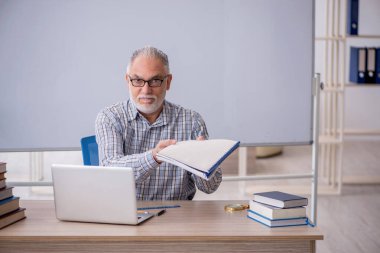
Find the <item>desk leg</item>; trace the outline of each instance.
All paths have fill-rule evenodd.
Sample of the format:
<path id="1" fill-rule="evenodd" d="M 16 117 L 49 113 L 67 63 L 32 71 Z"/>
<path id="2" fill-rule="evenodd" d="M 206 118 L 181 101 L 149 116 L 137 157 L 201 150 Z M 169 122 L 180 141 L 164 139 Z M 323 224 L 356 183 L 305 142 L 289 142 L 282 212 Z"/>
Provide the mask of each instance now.
<path id="1" fill-rule="evenodd" d="M 310 241 L 310 252 L 315 253 L 316 253 L 316 241 Z"/>

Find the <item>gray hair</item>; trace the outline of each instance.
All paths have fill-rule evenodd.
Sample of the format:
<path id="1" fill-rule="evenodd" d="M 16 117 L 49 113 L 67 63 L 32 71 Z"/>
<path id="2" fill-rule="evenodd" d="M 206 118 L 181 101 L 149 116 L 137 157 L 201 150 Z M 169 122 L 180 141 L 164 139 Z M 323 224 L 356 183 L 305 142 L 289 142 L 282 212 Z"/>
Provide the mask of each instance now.
<path id="1" fill-rule="evenodd" d="M 142 56 L 154 58 L 159 59 L 164 65 L 164 66 L 169 74 L 170 73 L 168 56 L 162 51 L 154 47 L 150 46 L 145 46 L 145 47 L 138 49 L 134 51 L 131 57 L 127 68 L 127 72 L 129 72 L 130 67 L 134 61 L 137 57 Z"/>

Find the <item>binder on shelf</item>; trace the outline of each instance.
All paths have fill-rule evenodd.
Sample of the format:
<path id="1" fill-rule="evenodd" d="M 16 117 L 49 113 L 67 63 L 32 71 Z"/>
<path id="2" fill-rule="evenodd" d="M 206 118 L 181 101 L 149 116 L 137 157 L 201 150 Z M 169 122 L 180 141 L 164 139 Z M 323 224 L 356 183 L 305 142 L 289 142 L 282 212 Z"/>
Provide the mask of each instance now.
<path id="1" fill-rule="evenodd" d="M 376 83 L 376 48 L 367 48 L 367 58 L 366 79 L 366 83 Z"/>
<path id="2" fill-rule="evenodd" d="M 358 35 L 358 30 L 359 10 L 359 0 L 347 0 L 347 11 L 348 9 L 347 18 L 347 33 L 350 35 Z"/>
<path id="3" fill-rule="evenodd" d="M 376 83 L 379 84 L 380 84 L 380 48 L 376 48 L 376 65 L 375 63 L 376 67 Z"/>
<path id="4" fill-rule="evenodd" d="M 367 56 L 367 48 L 351 47 L 350 50 L 350 82 L 357 83 L 366 83 L 366 74 L 367 64 L 366 60 Z"/>

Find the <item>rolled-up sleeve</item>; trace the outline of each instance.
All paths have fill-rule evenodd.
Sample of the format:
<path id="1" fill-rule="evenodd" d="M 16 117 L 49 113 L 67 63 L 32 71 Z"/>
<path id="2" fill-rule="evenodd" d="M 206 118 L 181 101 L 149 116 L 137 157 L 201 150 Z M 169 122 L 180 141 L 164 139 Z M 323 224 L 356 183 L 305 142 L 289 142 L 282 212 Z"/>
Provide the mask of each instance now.
<path id="1" fill-rule="evenodd" d="M 219 168 L 217 170 L 209 180 L 206 180 L 193 174 L 192 176 L 194 179 L 198 189 L 204 192 L 209 194 L 212 193 L 217 190 L 219 186 L 222 181 L 222 170 L 223 169 Z M 202 118 L 198 113 L 194 112 L 193 118 L 194 118 L 193 124 L 192 127 L 192 139 L 196 139 L 197 137 L 202 136 L 206 139 L 208 139 L 208 134 L 205 122 Z"/>

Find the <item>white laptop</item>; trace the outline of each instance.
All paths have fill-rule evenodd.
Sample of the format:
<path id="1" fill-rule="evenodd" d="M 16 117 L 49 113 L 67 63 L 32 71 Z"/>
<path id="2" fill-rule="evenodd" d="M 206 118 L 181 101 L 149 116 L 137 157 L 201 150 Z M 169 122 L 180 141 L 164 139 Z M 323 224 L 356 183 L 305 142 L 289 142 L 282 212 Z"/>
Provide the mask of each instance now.
<path id="1" fill-rule="evenodd" d="M 137 213 L 137 207 L 135 191 L 135 183 L 133 169 L 124 167 L 111 167 L 52 164 L 52 173 L 56 216 L 58 220 L 71 221 L 122 224 L 136 225 L 154 216 L 149 213 Z"/>

